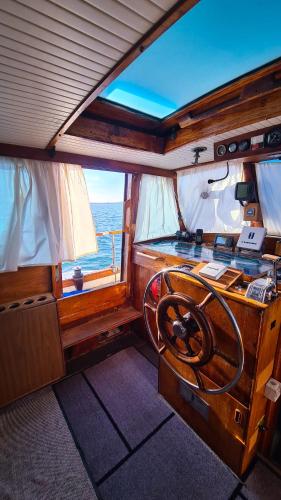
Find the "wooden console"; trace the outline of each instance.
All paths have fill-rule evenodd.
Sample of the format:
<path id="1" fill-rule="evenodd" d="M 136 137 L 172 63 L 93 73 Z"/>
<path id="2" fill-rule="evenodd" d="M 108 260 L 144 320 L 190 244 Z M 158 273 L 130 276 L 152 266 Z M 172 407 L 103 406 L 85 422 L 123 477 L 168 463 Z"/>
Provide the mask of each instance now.
<path id="1" fill-rule="evenodd" d="M 281 296 L 269 304 L 263 304 L 247 298 L 233 288 L 226 290 L 217 287 L 217 291 L 222 295 L 236 317 L 242 336 L 245 354 L 245 363 L 241 377 L 237 384 L 230 392 L 219 395 L 209 395 L 200 391 L 192 392 L 174 373 L 162 359 L 160 363 L 159 378 L 159 391 L 171 405 L 220 457 L 239 475 L 243 474 L 249 465 L 258 448 L 260 436 L 263 431 L 267 400 L 264 396 L 264 387 L 272 374 L 281 320 Z M 156 272 L 168 266 L 181 264 L 178 257 L 164 255 L 160 256 L 146 251 L 142 254 L 136 246 L 134 257 L 134 294 L 136 307 L 140 307 L 142 298 L 147 281 Z M 232 357 L 236 347 L 234 335 L 225 313 L 216 300 L 206 306 L 206 311 L 211 319 L 215 329 L 216 337 L 224 346 L 226 352 Z M 221 358 L 214 357 L 208 364 L 200 368 L 200 376 L 213 388 L 223 386 L 232 379 L 234 369 Z M 173 288 L 191 297 L 199 304 L 207 294 L 206 290 L 192 278 L 178 274 L 172 277 Z M 194 374 L 190 367 L 177 359 L 167 350 L 164 354 L 167 360 L 181 376 L 194 382 Z"/>

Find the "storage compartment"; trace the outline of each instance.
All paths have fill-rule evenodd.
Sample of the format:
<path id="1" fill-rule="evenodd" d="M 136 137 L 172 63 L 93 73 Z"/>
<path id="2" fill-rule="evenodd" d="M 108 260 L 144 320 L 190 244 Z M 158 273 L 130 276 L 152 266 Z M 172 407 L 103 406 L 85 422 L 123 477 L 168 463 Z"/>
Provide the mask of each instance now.
<path id="1" fill-rule="evenodd" d="M 0 305 L 0 340 L 1 344 L 0 355 L 0 406 L 4 406 L 15 399 L 42 387 L 64 376 L 64 365 L 59 330 L 56 302 L 51 294 L 43 294 Z"/>

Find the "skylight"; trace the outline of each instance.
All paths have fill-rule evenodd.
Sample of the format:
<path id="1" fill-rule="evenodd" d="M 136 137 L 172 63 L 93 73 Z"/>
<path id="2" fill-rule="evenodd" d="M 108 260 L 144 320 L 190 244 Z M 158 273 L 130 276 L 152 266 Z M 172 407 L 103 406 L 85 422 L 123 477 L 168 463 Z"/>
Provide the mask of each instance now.
<path id="1" fill-rule="evenodd" d="M 183 106 L 222 85 L 281 56 L 281 33 L 280 29 L 281 7 L 281 0 L 213 0 L 202 0 L 145 51 L 102 93 L 102 97 L 137 110 L 162 118 Z"/>

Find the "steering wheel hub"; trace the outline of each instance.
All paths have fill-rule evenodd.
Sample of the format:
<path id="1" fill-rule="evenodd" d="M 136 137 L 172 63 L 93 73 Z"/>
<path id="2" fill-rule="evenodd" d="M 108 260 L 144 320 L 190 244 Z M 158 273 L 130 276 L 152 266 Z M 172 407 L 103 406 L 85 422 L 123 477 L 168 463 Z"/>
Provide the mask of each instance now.
<path id="1" fill-rule="evenodd" d="M 174 334 L 177 338 L 184 339 L 188 336 L 187 330 L 183 322 L 178 320 L 175 320 L 172 325 L 172 329 Z"/>

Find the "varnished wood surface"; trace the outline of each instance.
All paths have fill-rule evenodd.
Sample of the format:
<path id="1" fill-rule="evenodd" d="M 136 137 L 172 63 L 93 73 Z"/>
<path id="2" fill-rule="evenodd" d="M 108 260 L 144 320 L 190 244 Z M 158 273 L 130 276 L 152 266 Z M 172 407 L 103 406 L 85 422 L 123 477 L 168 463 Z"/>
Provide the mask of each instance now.
<path id="1" fill-rule="evenodd" d="M 225 140 L 214 143 L 214 160 L 216 161 L 237 159 L 243 157 L 244 159 L 249 157 L 249 161 L 251 161 L 251 157 L 254 157 L 260 154 L 265 154 L 272 153 L 276 152 L 276 154 L 280 153 L 281 148 L 280 146 L 268 147 L 264 147 L 254 150 L 250 149 L 242 153 L 238 151 L 234 153 L 225 152 L 227 153 L 221 157 L 217 155 L 217 149 L 218 145 L 223 144 L 229 144 L 234 142 L 238 143 L 244 140 L 251 140 L 251 138 L 256 136 L 263 135 L 269 131 L 275 128 L 281 128 L 281 123 L 280 125 L 264 127 L 254 131 L 240 135 L 229 138 Z M 253 172 L 252 176 L 256 175 Z"/>
<path id="2" fill-rule="evenodd" d="M 165 152 L 167 152 L 194 141 L 197 141 L 215 135 L 236 129 L 238 124 L 242 127 L 264 120 L 265 118 L 272 118 L 280 115 L 281 103 L 281 90 L 277 90 L 264 96 L 258 97 L 245 103 L 238 104 L 230 109 L 224 109 L 214 115 L 201 120 L 196 123 L 182 129 L 178 130 L 175 138 L 168 138 L 165 147 Z M 241 155 L 242 159 L 245 155 Z"/>
<path id="3" fill-rule="evenodd" d="M 60 299 L 58 301 L 58 310 L 60 323 L 63 328 L 76 323 L 85 321 L 86 320 L 98 313 L 102 313 L 108 310 L 125 304 L 126 300 L 126 283 L 123 282 L 97 289 L 91 291 Z"/>
<path id="4" fill-rule="evenodd" d="M 83 116 L 98 118 L 111 123 L 115 123 L 122 126 L 131 127 L 131 129 L 139 130 L 145 132 L 153 132 L 161 125 L 161 120 L 131 108 L 115 103 L 103 98 L 99 97 L 91 103 L 82 115 Z"/>
<path id="5" fill-rule="evenodd" d="M 131 130 L 130 128 L 83 116 L 84 117 L 78 117 L 74 123 L 70 127 L 66 133 L 70 135 L 97 141 L 131 148 L 141 150 L 148 151 L 160 154 L 164 153 L 164 139 L 153 134 L 137 130 Z"/>
<path id="6" fill-rule="evenodd" d="M 151 276 L 157 272 L 167 267 L 180 265 L 183 264 L 188 264 L 197 265 L 198 262 L 176 256 L 169 255 L 164 253 L 144 248 L 134 244 L 133 263 L 144 268 L 150 269 L 152 272 Z M 218 287 L 214 283 L 214 287 L 221 293 L 223 297 L 234 298 L 239 302 L 249 305 L 254 308 L 260 309 L 264 309 L 268 307 L 267 304 L 261 303 L 244 296 L 244 294 L 238 293 L 234 290 L 224 290 Z M 191 277 L 187 277 L 185 278 L 195 283 L 200 287 L 203 287 L 196 280 Z"/>
<path id="7" fill-rule="evenodd" d="M 72 328 L 66 329 L 62 332 L 62 342 L 63 348 L 67 348 L 85 341 L 97 336 L 104 332 L 111 330 L 131 322 L 141 317 L 143 315 L 131 306 L 129 305 L 118 308 L 118 310 L 110 313 L 106 313 L 82 324 Z"/>
<path id="8" fill-rule="evenodd" d="M 52 291 L 52 271 L 50 266 L 35 266 L 31 267 L 23 267 L 14 272 L 0 273 L 0 304 L 11 301 L 14 301 L 29 296 L 46 293 Z"/>
<path id="9" fill-rule="evenodd" d="M 211 109 L 215 109 L 215 107 L 225 102 L 230 102 L 235 99 L 240 98 L 245 93 L 245 89 L 249 86 L 250 89 L 263 79 L 266 78 L 271 77 L 273 81 L 280 80 L 281 60 L 279 57 L 279 60 L 272 62 L 237 79 L 228 83 L 220 88 L 215 90 L 207 95 L 199 98 L 195 101 L 184 106 L 170 116 L 163 120 L 161 127 L 161 130 L 166 130 L 174 126 L 186 117 L 190 113 L 198 114 Z"/>
<path id="10" fill-rule="evenodd" d="M 22 301 L 22 305 L 17 308 L 0 313 L 1 331 L 0 370 L 0 406 L 3 406 L 20 397 L 55 381 L 64 375 L 64 366 L 60 338 L 56 304 L 53 298 L 48 297 L 46 301 L 35 302 L 29 306 Z"/>

